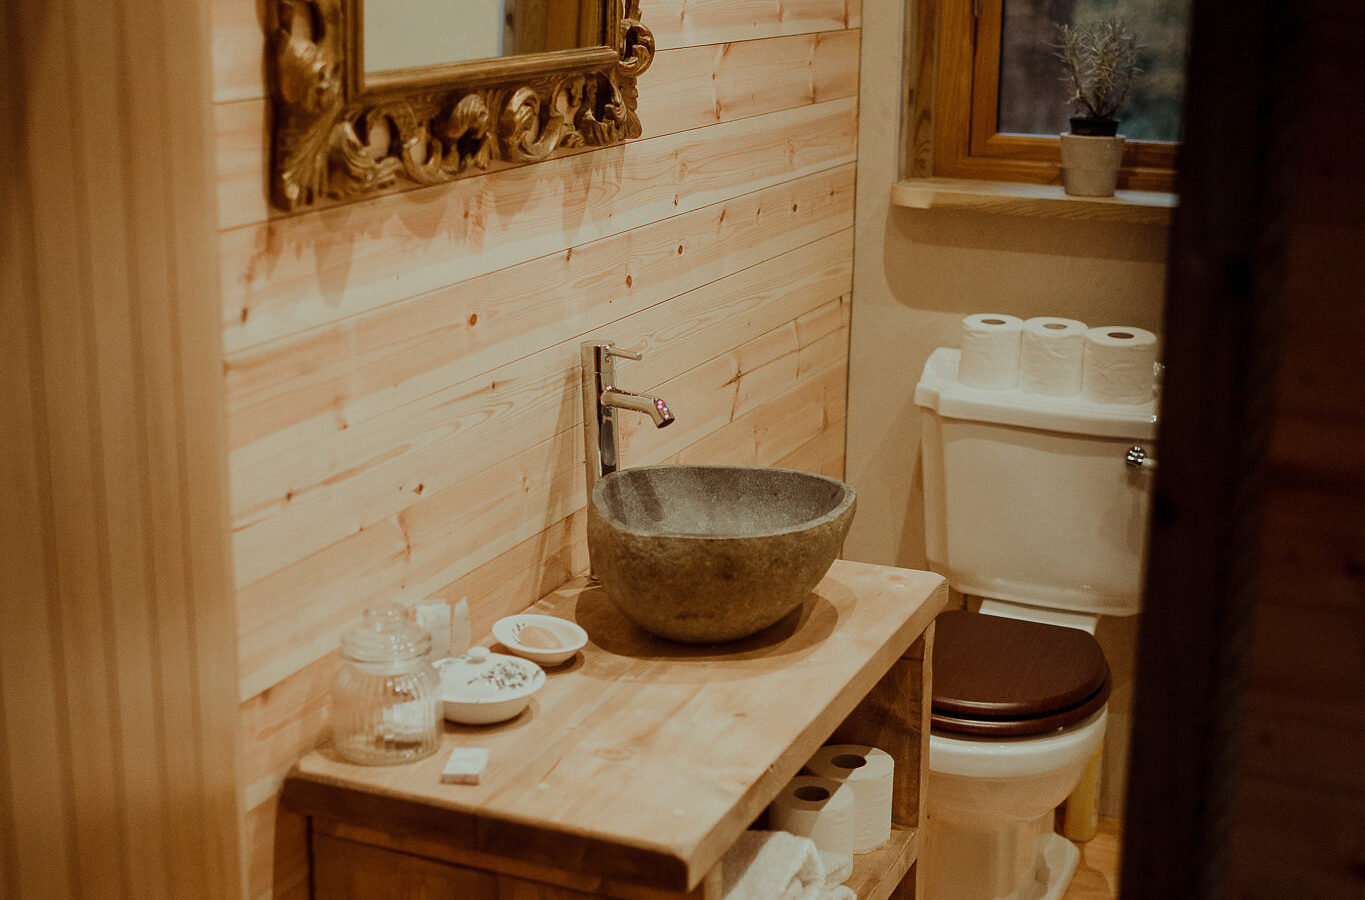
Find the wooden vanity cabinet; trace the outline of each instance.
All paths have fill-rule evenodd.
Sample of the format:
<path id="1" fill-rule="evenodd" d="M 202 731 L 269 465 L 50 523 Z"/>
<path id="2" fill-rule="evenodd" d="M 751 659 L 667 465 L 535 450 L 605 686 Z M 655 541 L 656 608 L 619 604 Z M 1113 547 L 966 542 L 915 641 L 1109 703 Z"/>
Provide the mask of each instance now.
<path id="1" fill-rule="evenodd" d="M 498 726 L 448 726 L 438 754 L 408 766 L 368 767 L 345 763 L 325 746 L 301 760 L 285 782 L 284 803 L 308 817 L 314 898 L 318 899 L 570 900 L 593 897 L 620 900 L 720 900 L 720 858 L 820 745 L 833 741 L 871 744 L 896 758 L 892 839 L 880 849 L 856 856 L 851 886 L 862 900 L 916 897 L 914 867 L 923 808 L 934 618 L 947 602 L 946 584 L 932 573 L 838 561 L 799 613 L 750 639 L 720 648 L 682 646 L 653 639 L 628 623 L 595 587 L 573 582 L 530 610 L 576 620 L 592 640 L 576 660 L 548 673 L 548 683 L 521 717 Z M 479 785 L 445 785 L 438 778 L 446 757 L 455 746 L 489 747 L 491 762 Z"/>

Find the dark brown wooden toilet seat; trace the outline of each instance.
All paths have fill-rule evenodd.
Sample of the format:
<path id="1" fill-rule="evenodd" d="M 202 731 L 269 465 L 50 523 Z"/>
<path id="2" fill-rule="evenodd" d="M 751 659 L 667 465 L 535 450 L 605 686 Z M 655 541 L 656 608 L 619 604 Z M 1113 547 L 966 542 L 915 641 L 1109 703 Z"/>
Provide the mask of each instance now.
<path id="1" fill-rule="evenodd" d="M 1111 683 L 1109 668 L 1097 641 L 1088 633 L 1075 629 L 960 611 L 946 611 L 936 619 L 931 720 L 933 728 L 953 733 L 1003 737 L 1042 734 L 1077 723 L 1099 710 L 1109 698 Z"/>

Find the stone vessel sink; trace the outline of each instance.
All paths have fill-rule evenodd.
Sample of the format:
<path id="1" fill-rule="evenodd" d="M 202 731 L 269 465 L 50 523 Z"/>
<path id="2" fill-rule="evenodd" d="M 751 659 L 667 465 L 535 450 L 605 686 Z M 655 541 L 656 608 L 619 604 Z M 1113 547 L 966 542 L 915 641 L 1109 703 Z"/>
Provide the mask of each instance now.
<path id="1" fill-rule="evenodd" d="M 773 624 L 798 607 L 827 572 L 841 548 L 855 511 L 855 490 L 838 480 L 804 472 L 770 468 L 678 465 L 626 469 L 605 476 L 595 484 L 589 505 L 588 538 L 592 565 L 610 600 L 633 622 L 655 635 L 685 643 L 717 643 L 738 640 Z"/>

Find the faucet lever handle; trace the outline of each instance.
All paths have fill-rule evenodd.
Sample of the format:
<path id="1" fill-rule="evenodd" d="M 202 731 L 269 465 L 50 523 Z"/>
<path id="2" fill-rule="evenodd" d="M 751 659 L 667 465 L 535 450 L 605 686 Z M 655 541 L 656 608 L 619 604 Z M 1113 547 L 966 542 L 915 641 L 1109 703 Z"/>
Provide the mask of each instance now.
<path id="1" fill-rule="evenodd" d="M 613 346 L 607 346 L 603 348 L 608 356 L 638 361 L 643 360 L 643 354 L 640 352 L 633 352 L 620 349 Z"/>

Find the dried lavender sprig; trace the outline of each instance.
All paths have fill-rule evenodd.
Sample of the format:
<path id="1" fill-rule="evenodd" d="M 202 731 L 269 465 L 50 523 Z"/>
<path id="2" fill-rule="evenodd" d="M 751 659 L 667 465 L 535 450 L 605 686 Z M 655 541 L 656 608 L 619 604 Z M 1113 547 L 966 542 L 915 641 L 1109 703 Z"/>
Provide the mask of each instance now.
<path id="1" fill-rule="evenodd" d="M 1073 83 L 1072 103 L 1093 118 L 1113 118 L 1125 102 L 1135 79 L 1142 71 L 1138 63 L 1139 42 L 1122 20 L 1112 18 L 1088 27 L 1058 26 L 1060 41 L 1055 47 L 1055 55 L 1063 63 L 1064 79 Z"/>

